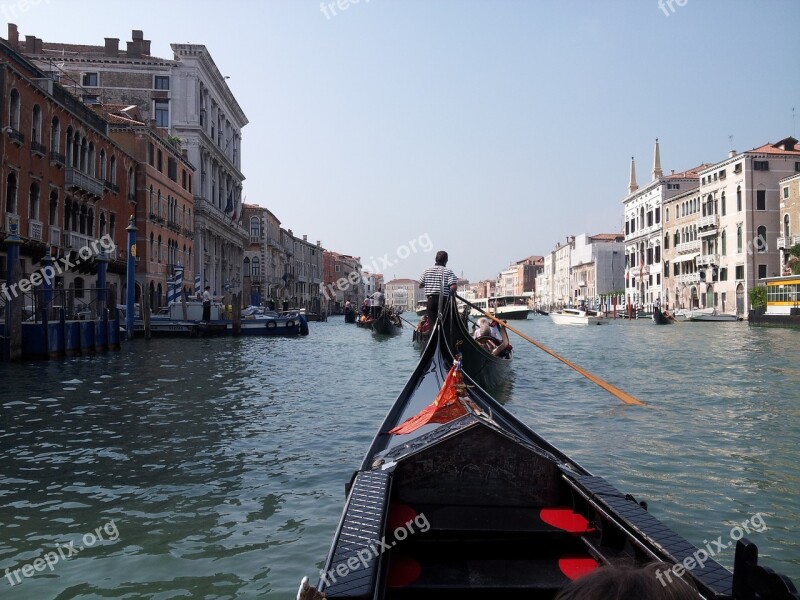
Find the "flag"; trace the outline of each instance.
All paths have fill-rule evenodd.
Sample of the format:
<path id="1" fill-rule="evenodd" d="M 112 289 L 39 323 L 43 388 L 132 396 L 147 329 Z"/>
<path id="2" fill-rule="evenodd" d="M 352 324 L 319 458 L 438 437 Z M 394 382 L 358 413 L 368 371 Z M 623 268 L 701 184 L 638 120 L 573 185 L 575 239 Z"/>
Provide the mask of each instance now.
<path id="1" fill-rule="evenodd" d="M 467 413 L 459 397 L 463 394 L 464 387 L 460 359 L 457 359 L 451 368 L 434 402 L 426 407 L 419 413 L 411 417 L 387 433 L 392 434 L 408 434 L 429 423 L 447 423 Z"/>
<path id="2" fill-rule="evenodd" d="M 226 214 L 233 212 L 233 191 L 231 190 L 228 195 L 226 205 L 224 212 Z"/>

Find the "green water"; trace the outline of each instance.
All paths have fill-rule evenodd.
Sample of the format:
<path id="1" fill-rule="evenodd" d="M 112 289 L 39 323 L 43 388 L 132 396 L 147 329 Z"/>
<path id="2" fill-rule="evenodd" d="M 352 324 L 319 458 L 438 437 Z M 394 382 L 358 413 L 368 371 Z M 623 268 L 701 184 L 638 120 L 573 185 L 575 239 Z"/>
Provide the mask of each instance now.
<path id="1" fill-rule="evenodd" d="M 408 328 L 400 338 L 380 338 L 337 319 L 311 325 L 311 335 L 302 339 L 235 339 L 135 341 L 116 354 L 21 365 L 0 365 L 0 598 L 292 598 L 303 574 L 314 578 L 323 562 L 342 508 L 345 484 L 418 359 Z M 649 503 L 650 511 L 695 544 L 729 535 L 734 526 L 760 514 L 767 528 L 747 536 L 759 546 L 764 563 L 800 581 L 800 468 L 796 457 L 800 434 L 800 332 L 749 328 L 745 323 L 697 324 L 656 327 L 647 321 L 588 328 L 556 327 L 545 317 L 516 324 L 528 334 L 592 372 L 646 402 L 645 408 L 625 405 L 541 351 L 516 338 L 514 374 L 502 397 L 511 411 L 590 470 Z M 36 558 L 56 554 L 54 568 L 34 569 Z M 714 558 L 730 567 L 732 547 Z M 68 557 L 69 542 L 80 551 Z"/>

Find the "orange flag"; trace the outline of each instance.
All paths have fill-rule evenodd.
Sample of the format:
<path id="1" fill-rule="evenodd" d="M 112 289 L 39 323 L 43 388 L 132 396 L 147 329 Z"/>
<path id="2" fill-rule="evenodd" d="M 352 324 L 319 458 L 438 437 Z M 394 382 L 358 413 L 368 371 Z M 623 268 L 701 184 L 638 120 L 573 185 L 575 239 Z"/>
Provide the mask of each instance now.
<path id="1" fill-rule="evenodd" d="M 434 402 L 426 407 L 416 415 L 411 417 L 398 426 L 389 431 L 389 434 L 409 434 L 427 423 L 446 423 L 466 413 L 466 409 L 459 399 L 460 391 L 463 385 L 462 374 L 460 368 L 460 361 L 456 361 L 449 371 L 445 381 Z"/>

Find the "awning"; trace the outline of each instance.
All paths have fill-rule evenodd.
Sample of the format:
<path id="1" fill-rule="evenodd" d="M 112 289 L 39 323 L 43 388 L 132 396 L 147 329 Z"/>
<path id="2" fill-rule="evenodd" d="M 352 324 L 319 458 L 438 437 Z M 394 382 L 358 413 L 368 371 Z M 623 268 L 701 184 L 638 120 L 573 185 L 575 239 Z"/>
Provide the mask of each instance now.
<path id="1" fill-rule="evenodd" d="M 673 265 L 675 263 L 687 262 L 695 259 L 700 255 L 699 251 L 698 253 L 694 253 L 686 255 L 680 256 L 672 261 Z"/>

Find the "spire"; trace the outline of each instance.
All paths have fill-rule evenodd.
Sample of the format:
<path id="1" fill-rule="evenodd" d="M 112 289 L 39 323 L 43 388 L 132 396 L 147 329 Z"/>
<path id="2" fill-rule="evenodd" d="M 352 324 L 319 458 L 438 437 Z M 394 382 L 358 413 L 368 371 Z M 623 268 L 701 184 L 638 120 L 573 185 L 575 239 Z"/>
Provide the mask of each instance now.
<path id="1" fill-rule="evenodd" d="M 635 164 L 634 157 L 631 157 L 630 175 L 630 179 L 628 189 L 628 193 L 631 194 L 637 190 L 638 190 L 638 186 L 636 182 L 635 168 Z"/>
<path id="2" fill-rule="evenodd" d="M 664 175 L 661 168 L 660 153 L 658 138 L 656 138 L 655 144 L 653 170 L 652 174 L 654 180 L 660 179 Z"/>

